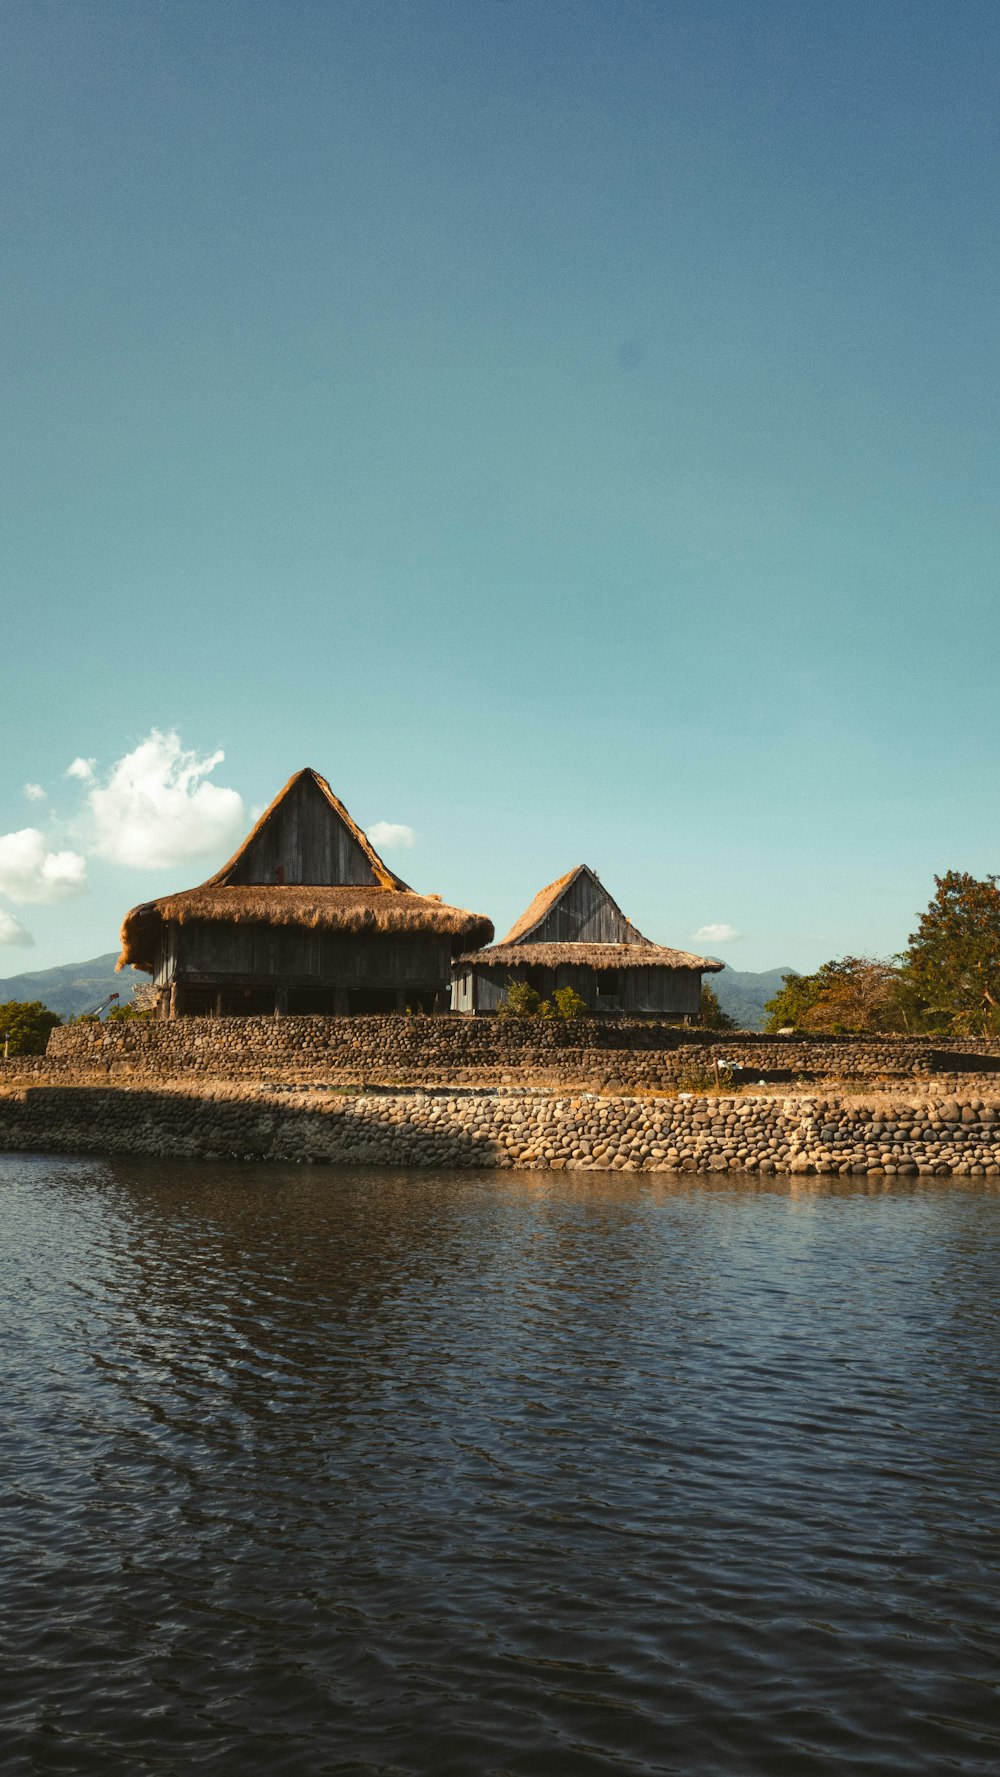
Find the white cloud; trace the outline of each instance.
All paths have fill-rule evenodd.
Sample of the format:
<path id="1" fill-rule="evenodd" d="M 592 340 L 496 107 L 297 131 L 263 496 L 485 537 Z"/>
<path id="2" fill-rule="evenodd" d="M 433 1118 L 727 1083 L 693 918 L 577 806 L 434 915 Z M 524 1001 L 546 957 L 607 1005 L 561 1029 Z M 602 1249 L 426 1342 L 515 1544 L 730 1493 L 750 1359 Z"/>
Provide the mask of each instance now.
<path id="1" fill-rule="evenodd" d="M 710 923 L 699 928 L 693 935 L 692 941 L 696 942 L 722 944 L 734 941 L 740 938 L 741 934 L 732 925 L 725 923 Z"/>
<path id="2" fill-rule="evenodd" d="M 0 945 L 5 945 L 21 947 L 29 947 L 34 944 L 34 940 L 30 933 L 26 930 L 14 916 L 0 908 Z"/>
<path id="3" fill-rule="evenodd" d="M 201 759 L 193 752 L 184 750 L 176 732 L 162 733 L 155 728 L 145 740 L 117 762 L 104 783 L 94 783 L 86 798 L 87 813 L 81 829 L 86 831 L 88 847 L 95 855 L 114 863 L 140 868 L 165 868 L 206 857 L 224 858 L 242 835 L 246 824 L 243 800 L 237 791 L 205 781 L 224 757 L 222 750 Z"/>
<path id="4" fill-rule="evenodd" d="M 26 782 L 23 787 L 23 793 L 26 799 L 30 801 L 40 801 L 47 799 L 47 793 L 41 785 L 33 782 Z"/>
<path id="5" fill-rule="evenodd" d="M 40 829 L 27 828 L 0 836 L 0 891 L 15 902 L 54 903 L 83 892 L 86 874 L 86 858 L 73 851 L 50 852 Z"/>
<path id="6" fill-rule="evenodd" d="M 367 836 L 378 850 L 411 849 L 416 842 L 416 833 L 412 828 L 404 824 L 381 821 L 375 823 L 367 829 Z"/>
<path id="7" fill-rule="evenodd" d="M 96 759 L 77 756 L 67 769 L 65 775 L 79 780 L 86 783 L 92 782 L 94 778 L 96 765 Z"/>

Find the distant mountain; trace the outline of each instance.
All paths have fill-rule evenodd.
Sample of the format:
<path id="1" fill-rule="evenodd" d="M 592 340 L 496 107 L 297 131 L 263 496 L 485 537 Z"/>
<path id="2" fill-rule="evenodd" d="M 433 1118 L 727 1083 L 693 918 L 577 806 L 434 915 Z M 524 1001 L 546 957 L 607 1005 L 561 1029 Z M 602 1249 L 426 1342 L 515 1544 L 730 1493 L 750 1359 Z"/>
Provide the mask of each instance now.
<path id="1" fill-rule="evenodd" d="M 790 965 L 758 973 L 734 970 L 726 964 L 722 973 L 703 977 L 705 981 L 715 992 L 722 1010 L 734 1018 L 741 1029 L 762 1030 L 766 1021 L 765 1003 L 780 990 L 784 976 L 793 972 Z"/>
<path id="2" fill-rule="evenodd" d="M 39 1001 L 64 1018 L 95 1009 L 109 993 L 119 992 L 124 1002 L 130 998 L 132 987 L 136 980 L 148 978 L 127 970 L 115 975 L 116 952 L 111 952 L 85 962 L 63 965 L 0 980 L 0 1003 L 10 1000 Z"/>

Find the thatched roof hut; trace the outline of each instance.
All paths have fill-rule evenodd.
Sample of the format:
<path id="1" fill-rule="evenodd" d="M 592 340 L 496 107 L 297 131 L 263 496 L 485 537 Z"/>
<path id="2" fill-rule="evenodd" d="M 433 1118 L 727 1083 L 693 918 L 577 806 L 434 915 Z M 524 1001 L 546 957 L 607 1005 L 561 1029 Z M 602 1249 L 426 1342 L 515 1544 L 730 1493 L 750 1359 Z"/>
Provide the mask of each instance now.
<path id="1" fill-rule="evenodd" d="M 170 1016 L 180 1011 L 347 1010 L 440 1009 L 454 952 L 490 940 L 494 926 L 485 916 L 447 905 L 437 896 L 419 895 L 389 869 L 322 776 L 309 768 L 295 774 L 266 810 L 232 859 L 202 885 L 133 907 L 124 920 L 119 968 L 130 964 L 153 974 Z"/>
<path id="2" fill-rule="evenodd" d="M 687 1018 L 698 1016 L 702 973 L 718 971 L 724 965 L 699 955 L 653 943 L 632 924 L 590 867 L 581 864 L 541 890 L 499 944 L 461 955 L 454 964 L 452 1007 L 459 1012 L 495 1012 L 511 982 L 527 981 L 547 999 L 561 986 L 572 986 L 592 1011 Z"/>

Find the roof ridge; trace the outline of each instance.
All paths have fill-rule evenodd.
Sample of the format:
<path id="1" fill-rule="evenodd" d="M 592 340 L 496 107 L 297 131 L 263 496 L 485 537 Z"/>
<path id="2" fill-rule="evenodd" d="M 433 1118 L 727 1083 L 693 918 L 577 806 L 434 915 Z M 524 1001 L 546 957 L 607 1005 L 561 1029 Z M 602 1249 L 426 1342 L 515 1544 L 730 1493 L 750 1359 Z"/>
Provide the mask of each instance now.
<path id="1" fill-rule="evenodd" d="M 523 943 L 528 941 L 576 879 L 585 872 L 592 878 L 626 926 L 638 934 L 636 939 L 614 941 L 623 943 L 650 944 L 655 942 L 645 937 L 623 911 L 592 866 L 582 863 L 540 890 L 512 926 L 500 943 Z"/>
<path id="2" fill-rule="evenodd" d="M 375 876 L 377 887 L 407 891 L 410 887 L 385 864 L 364 832 L 350 815 L 346 807 L 335 795 L 326 779 L 312 767 L 304 767 L 294 773 L 261 814 L 234 854 L 221 869 L 198 886 L 202 888 L 245 885 L 234 885 L 228 880 L 254 841 L 295 786 L 305 778 L 311 779 L 362 850 Z M 318 886 L 350 886 L 346 885 L 313 885 Z"/>
<path id="3" fill-rule="evenodd" d="M 582 863 L 538 891 L 501 942 L 506 943 L 522 941 L 542 922 L 559 896 L 582 871 L 590 868 Z"/>

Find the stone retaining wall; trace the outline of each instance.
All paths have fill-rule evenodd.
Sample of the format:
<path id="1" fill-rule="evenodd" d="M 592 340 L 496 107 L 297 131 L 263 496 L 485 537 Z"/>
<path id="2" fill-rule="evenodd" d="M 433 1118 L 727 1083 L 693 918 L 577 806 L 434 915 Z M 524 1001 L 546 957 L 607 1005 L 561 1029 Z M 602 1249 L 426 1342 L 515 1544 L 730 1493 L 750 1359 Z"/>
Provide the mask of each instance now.
<path id="1" fill-rule="evenodd" d="M 603 1019 L 556 1021 L 414 1017 L 180 1019 L 176 1021 L 70 1025 L 51 1032 L 47 1060 L 118 1077 L 163 1079 L 173 1074 L 265 1081 L 321 1080 L 424 1085 L 459 1083 L 486 1085 L 518 1083 L 530 1079 L 641 1090 L 673 1088 L 722 1059 L 735 1061 L 759 1076 L 921 1077 L 941 1071 L 1000 1071 L 1000 1044 L 967 1039 L 949 1043 L 947 1052 L 924 1039 L 777 1036 L 696 1032 L 647 1020 Z"/>
<path id="2" fill-rule="evenodd" d="M 827 1097 L 750 1095 L 661 1099 L 553 1093 L 530 1088 L 496 1092 L 368 1092 L 354 1095 L 310 1090 L 251 1091 L 234 1086 L 151 1088 L 44 1085 L 0 1094 L 0 1148 L 88 1154 L 135 1154 L 436 1167 L 475 1166 L 556 1169 L 901 1175 L 1000 1176 L 1000 1101 L 919 1096 L 868 1105 Z"/>

